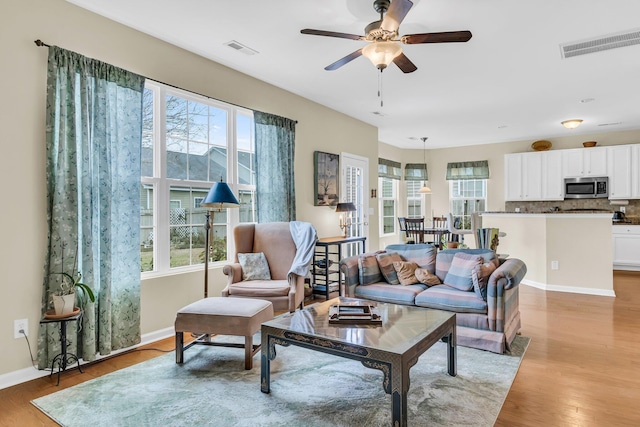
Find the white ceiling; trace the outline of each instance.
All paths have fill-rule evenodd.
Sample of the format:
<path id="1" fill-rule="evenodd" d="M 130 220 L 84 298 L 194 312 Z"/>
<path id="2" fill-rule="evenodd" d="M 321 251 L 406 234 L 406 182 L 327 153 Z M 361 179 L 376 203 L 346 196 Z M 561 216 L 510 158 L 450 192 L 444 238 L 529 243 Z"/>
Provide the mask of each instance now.
<path id="1" fill-rule="evenodd" d="M 364 56 L 335 71 L 324 71 L 324 67 L 363 46 L 365 42 L 300 34 L 301 29 L 310 28 L 362 35 L 367 24 L 380 18 L 372 6 L 373 0 L 67 0 L 73 3 L 168 42 L 378 127 L 380 141 L 403 148 L 422 148 L 419 137 L 428 136 L 427 149 L 522 140 L 546 139 L 574 134 L 588 134 L 640 128 L 640 44 L 566 59 L 561 58 L 559 45 L 640 28 L 640 0 L 416 0 L 400 28 L 399 34 L 470 30 L 474 37 L 467 43 L 403 45 L 404 53 L 419 69 L 412 74 L 403 74 L 393 63 L 382 75 L 384 107 L 377 96 L 379 72 Z M 223 44 L 235 40 L 260 53 L 247 56 Z M 560 125 L 561 120 L 580 117 L 585 122 L 577 129 L 569 131 Z"/>

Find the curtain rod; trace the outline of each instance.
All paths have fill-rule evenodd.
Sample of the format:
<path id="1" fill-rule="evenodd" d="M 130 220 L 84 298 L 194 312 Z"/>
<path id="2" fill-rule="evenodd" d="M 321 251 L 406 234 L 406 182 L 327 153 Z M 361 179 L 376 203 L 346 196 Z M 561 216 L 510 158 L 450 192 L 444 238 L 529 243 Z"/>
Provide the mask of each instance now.
<path id="1" fill-rule="evenodd" d="M 186 89 L 170 84 L 154 79 L 142 76 L 154 82 L 180 90 L 184 90 L 209 99 L 217 101 L 226 103 L 240 108 L 247 109 L 253 111 L 258 111 L 247 107 L 222 100 L 190 90 Z M 50 47 L 50 45 L 45 43 L 42 40 L 38 39 L 33 42 L 39 47 Z M 293 121 L 297 124 L 299 122 L 296 120 Z M 271 114 L 270 112 L 266 114 Z"/>

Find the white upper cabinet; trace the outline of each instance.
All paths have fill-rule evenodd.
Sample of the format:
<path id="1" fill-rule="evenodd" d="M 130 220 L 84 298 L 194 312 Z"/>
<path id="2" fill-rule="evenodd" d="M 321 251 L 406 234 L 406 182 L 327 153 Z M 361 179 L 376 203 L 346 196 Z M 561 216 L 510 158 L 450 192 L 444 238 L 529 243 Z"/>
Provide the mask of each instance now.
<path id="1" fill-rule="evenodd" d="M 591 177 L 607 176 L 607 147 L 594 147 L 590 148 L 561 150 L 563 159 L 563 173 L 564 177 L 574 177 L 593 176 Z"/>
<path id="2" fill-rule="evenodd" d="M 632 198 L 636 199 L 640 199 L 640 144 L 635 144 L 631 146 L 632 150 L 632 172 L 631 176 L 632 184 Z"/>
<path id="3" fill-rule="evenodd" d="M 541 196 L 541 161 L 537 153 L 519 153 L 505 155 L 505 200 L 513 201 L 532 200 L 540 200 Z"/>
<path id="4" fill-rule="evenodd" d="M 543 155 L 542 168 L 542 194 L 543 200 L 564 200 L 564 181 L 562 171 L 562 151 L 546 151 L 541 153 Z"/>
<path id="5" fill-rule="evenodd" d="M 632 146 L 628 145 L 620 145 L 607 147 L 609 186 L 609 199 L 627 199 L 632 197 Z"/>

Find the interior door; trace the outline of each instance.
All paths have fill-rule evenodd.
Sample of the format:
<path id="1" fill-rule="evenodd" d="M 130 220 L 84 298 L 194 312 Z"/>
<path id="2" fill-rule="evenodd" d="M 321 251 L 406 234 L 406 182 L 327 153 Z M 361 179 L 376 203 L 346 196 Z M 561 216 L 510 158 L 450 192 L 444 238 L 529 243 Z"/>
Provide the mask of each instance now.
<path id="1" fill-rule="evenodd" d="M 347 237 L 360 236 L 369 237 L 369 232 L 368 211 L 369 213 L 368 198 L 365 193 L 369 180 L 368 174 L 369 162 L 367 158 L 347 153 L 341 153 L 341 183 L 340 202 L 352 202 L 356 208 L 356 212 L 349 212 L 349 217 L 351 224 L 347 230 Z M 343 256 L 351 256 L 358 253 L 358 243 L 353 244 L 345 245 Z"/>

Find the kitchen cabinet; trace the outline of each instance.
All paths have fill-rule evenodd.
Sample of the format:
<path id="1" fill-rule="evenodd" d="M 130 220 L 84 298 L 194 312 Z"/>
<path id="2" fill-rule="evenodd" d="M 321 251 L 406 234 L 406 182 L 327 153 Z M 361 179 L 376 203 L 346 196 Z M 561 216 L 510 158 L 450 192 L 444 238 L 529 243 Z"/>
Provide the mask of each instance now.
<path id="1" fill-rule="evenodd" d="M 614 225 L 612 234 L 613 238 L 613 268 L 620 270 L 631 270 L 640 271 L 640 225 Z"/>
<path id="2" fill-rule="evenodd" d="M 609 199 L 627 199 L 632 197 L 632 148 L 630 145 L 609 146 L 607 149 L 609 186 Z"/>
<path id="3" fill-rule="evenodd" d="M 589 148 L 562 150 L 563 162 L 563 173 L 564 177 L 600 177 L 607 176 L 607 147 L 594 147 Z"/>
<path id="4" fill-rule="evenodd" d="M 563 184 L 561 172 L 561 156 L 559 151 L 553 152 L 518 153 L 505 155 L 505 200 L 511 201 L 563 200 Z"/>
<path id="5" fill-rule="evenodd" d="M 564 200 L 564 180 L 562 172 L 562 151 L 547 151 L 542 153 L 542 196 L 543 200 Z"/>
<path id="6" fill-rule="evenodd" d="M 632 199 L 640 199 L 640 144 L 635 144 L 631 146 L 632 160 L 631 188 L 632 192 Z"/>

